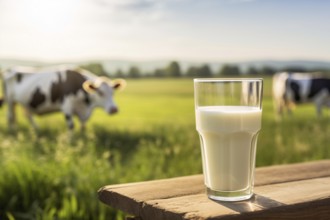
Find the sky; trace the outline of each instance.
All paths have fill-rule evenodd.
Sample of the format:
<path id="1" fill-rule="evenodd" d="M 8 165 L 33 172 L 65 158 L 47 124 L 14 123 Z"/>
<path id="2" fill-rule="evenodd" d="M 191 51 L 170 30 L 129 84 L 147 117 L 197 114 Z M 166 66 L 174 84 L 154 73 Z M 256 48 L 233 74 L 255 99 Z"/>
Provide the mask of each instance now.
<path id="1" fill-rule="evenodd" d="M 126 60 L 144 61 L 150 60 L 226 61 L 263 60 L 267 59 L 284 60 L 315 60 L 330 61 L 330 1 L 324 0 L 0 0 L 0 58 L 28 59 L 43 61 L 57 61 L 97 59 Z"/>

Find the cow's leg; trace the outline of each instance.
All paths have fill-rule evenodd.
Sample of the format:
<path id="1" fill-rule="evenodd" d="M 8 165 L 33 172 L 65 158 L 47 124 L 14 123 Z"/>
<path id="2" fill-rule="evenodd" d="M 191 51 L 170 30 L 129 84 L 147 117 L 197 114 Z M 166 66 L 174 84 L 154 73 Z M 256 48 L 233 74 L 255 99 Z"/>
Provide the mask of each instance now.
<path id="1" fill-rule="evenodd" d="M 316 97 L 314 100 L 314 102 L 316 109 L 317 116 L 320 117 L 322 116 L 322 106 L 326 104 L 328 96 L 329 96 L 328 92 L 326 90 L 322 90 Z"/>
<path id="2" fill-rule="evenodd" d="M 275 102 L 274 103 L 275 118 L 276 122 L 277 121 L 281 119 L 282 115 L 282 108 L 280 104 Z"/>
<path id="3" fill-rule="evenodd" d="M 68 127 L 70 131 L 73 131 L 74 127 L 74 122 L 73 121 L 72 114 L 65 113 L 65 119 L 67 124 L 67 128 Z"/>
<path id="4" fill-rule="evenodd" d="M 294 115 L 293 114 L 294 103 L 293 105 L 293 103 L 289 101 L 285 101 L 284 103 L 284 107 L 282 108 L 286 109 L 287 114 L 290 116 Z"/>
<path id="5" fill-rule="evenodd" d="M 81 125 L 81 132 L 84 133 L 86 127 L 86 123 L 91 114 L 91 109 L 84 109 L 84 111 L 79 111 L 77 114 L 78 117 Z"/>
<path id="6" fill-rule="evenodd" d="M 317 117 L 321 117 L 322 115 L 322 106 L 323 102 L 322 104 L 323 100 L 322 99 L 318 97 L 315 101 L 314 104 L 315 104 Z"/>
<path id="7" fill-rule="evenodd" d="M 25 109 L 25 112 L 26 116 L 28 119 L 30 123 L 36 132 L 38 129 L 38 127 L 34 120 L 32 116 L 32 113 L 28 110 L 30 109 Z"/>
<path id="8" fill-rule="evenodd" d="M 7 121 L 9 129 L 13 129 L 14 125 L 15 127 L 16 121 L 16 113 L 15 109 L 16 103 L 14 102 L 8 102 L 7 117 Z"/>
<path id="9" fill-rule="evenodd" d="M 66 98 L 65 100 L 64 98 L 64 103 L 62 105 L 61 109 L 65 117 L 65 122 L 66 120 L 67 127 L 70 131 L 70 134 L 74 129 L 73 113 L 74 111 L 73 107 L 73 103 L 72 99 L 68 98 Z"/>

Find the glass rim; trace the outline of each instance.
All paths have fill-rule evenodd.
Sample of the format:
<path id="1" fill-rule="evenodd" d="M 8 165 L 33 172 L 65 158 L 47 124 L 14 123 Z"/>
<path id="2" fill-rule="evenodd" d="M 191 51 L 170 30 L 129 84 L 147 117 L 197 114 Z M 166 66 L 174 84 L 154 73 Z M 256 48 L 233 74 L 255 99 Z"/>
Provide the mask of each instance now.
<path id="1" fill-rule="evenodd" d="M 199 82 L 203 83 L 210 82 L 250 82 L 262 82 L 263 80 L 263 78 L 194 78 L 193 80 L 198 83 Z"/>

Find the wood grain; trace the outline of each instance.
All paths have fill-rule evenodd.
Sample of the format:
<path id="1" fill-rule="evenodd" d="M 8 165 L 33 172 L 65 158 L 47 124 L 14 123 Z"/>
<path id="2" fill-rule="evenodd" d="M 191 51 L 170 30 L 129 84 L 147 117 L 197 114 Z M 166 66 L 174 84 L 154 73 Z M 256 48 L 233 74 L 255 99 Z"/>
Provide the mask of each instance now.
<path id="1" fill-rule="evenodd" d="M 326 200 L 328 205 L 326 210 L 322 210 L 321 215 L 327 212 L 330 216 L 330 177 L 322 178 L 275 184 L 256 187 L 256 196 L 252 199 L 248 201 L 232 203 L 224 202 L 216 202 L 211 200 L 204 194 L 199 194 L 180 197 L 176 197 L 164 200 L 164 199 L 153 200 L 145 202 L 144 207 L 140 215 L 144 220 L 153 219 L 227 219 L 239 217 L 241 219 L 253 219 L 259 216 L 266 216 L 264 212 L 274 209 L 278 212 L 287 209 L 287 207 L 299 209 L 302 204 L 311 204 L 315 201 L 319 201 Z M 304 213 L 295 217 L 298 219 L 302 219 L 306 213 L 312 212 L 312 208 L 308 206 L 299 212 Z M 282 212 L 281 216 L 286 216 Z M 157 209 L 157 212 L 152 211 Z M 252 215 L 248 213 L 255 213 Z"/>
<path id="2" fill-rule="evenodd" d="M 251 200 L 237 203 L 219 203 L 208 199 L 204 192 L 203 177 L 199 175 L 135 183 L 106 186 L 99 190 L 99 199 L 103 202 L 111 206 L 136 216 L 141 216 L 144 220 L 153 219 L 234 219 L 236 218 L 253 219 L 264 218 L 269 215 L 280 219 L 285 217 L 296 216 L 301 212 L 301 216 L 309 216 L 311 209 L 316 209 L 319 213 L 311 212 L 321 218 L 329 215 L 330 205 L 330 160 L 287 165 L 282 165 L 260 168 L 256 170 L 255 192 L 256 194 Z M 297 211 L 303 207 L 303 210 Z"/>

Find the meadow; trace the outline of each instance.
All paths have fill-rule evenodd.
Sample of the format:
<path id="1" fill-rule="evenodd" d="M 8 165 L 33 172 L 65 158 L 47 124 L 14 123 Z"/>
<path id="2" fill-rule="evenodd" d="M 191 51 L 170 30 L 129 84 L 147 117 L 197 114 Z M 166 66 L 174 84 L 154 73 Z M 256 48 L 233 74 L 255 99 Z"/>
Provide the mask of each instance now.
<path id="1" fill-rule="evenodd" d="M 127 89 L 117 93 L 115 99 L 120 109 L 117 115 L 109 116 L 101 109 L 95 110 L 84 134 L 80 133 L 78 123 L 72 137 L 68 135 L 63 114 L 56 114 L 35 118 L 41 129 L 37 133 L 32 130 L 24 116 L 22 109 L 18 109 L 18 125 L 15 131 L 8 131 L 6 123 L 6 105 L 0 111 L 0 219 L 124 219 L 124 214 L 100 203 L 97 197 L 97 190 L 104 185 L 148 180 L 202 173 L 199 140 L 195 127 L 193 92 L 193 79 L 137 79 L 128 81 Z M 292 117 L 286 116 L 279 120 L 275 120 L 271 92 L 271 78 L 265 78 L 262 128 L 258 141 L 256 166 L 263 166 L 323 159 L 330 157 L 330 110 L 325 111 L 324 117 L 317 119 L 313 105 L 304 105 L 296 108 Z"/>

